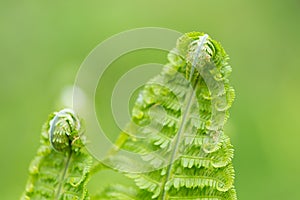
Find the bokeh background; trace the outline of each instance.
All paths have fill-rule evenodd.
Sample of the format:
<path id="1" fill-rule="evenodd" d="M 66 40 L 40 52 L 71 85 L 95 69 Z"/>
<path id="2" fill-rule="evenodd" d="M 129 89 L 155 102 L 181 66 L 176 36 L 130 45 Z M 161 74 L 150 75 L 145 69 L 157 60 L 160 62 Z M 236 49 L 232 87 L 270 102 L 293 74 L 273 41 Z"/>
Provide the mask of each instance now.
<path id="1" fill-rule="evenodd" d="M 60 108 L 61 94 L 65 87 L 73 83 L 80 65 L 88 54 L 97 44 L 114 34 L 137 27 L 154 26 L 169 28 L 182 32 L 197 31 L 204 31 L 221 42 L 230 56 L 233 69 L 231 80 L 236 90 L 237 98 L 231 110 L 231 117 L 227 126 L 235 148 L 234 164 L 236 172 L 236 188 L 240 200 L 265 200 L 300 199 L 299 187 L 300 183 L 300 116 L 300 89 L 300 61 L 299 57 L 300 49 L 300 0 L 267 0 L 263 1 L 213 0 L 209 1 L 197 0 L 176 1 L 172 0 L 132 1 L 54 1 L 9 1 L 1 0 L 0 5 L 0 128 L 1 132 L 0 159 L 0 199 L 18 199 L 23 191 L 27 180 L 29 163 L 34 156 L 39 145 L 40 130 L 49 113 Z M 116 80 L 123 68 L 152 60 L 166 62 L 165 53 L 148 51 L 149 53 L 135 54 L 116 65 L 107 77 L 111 77 L 111 84 Z M 106 178 L 99 178 L 100 181 L 94 183 L 94 188 L 111 180 L 106 173 Z"/>

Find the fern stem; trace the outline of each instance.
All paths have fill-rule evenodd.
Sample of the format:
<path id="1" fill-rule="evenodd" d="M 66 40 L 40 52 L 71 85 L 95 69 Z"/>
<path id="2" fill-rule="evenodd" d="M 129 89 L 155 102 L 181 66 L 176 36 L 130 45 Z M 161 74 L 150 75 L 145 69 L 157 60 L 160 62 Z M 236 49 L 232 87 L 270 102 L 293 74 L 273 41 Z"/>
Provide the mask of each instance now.
<path id="1" fill-rule="evenodd" d="M 195 95 L 193 90 L 192 92 L 189 96 L 187 105 L 182 120 L 182 124 L 181 122 L 180 127 L 176 136 L 176 140 L 174 148 L 169 162 L 170 164 L 168 165 L 166 177 L 162 185 L 164 187 L 168 181 L 169 181 L 173 164 L 175 160 L 178 148 L 180 143 L 180 139 L 183 132 L 184 128 L 187 118 L 189 112 Z M 162 198 L 162 200 L 165 200 L 166 198 L 166 191 L 167 190 L 163 189 Z M 195 83 L 193 89 L 197 84 L 198 82 L 198 78 Z"/>
<path id="2" fill-rule="evenodd" d="M 90 172 L 90 176 L 92 176 L 97 173 L 101 170 L 107 169 L 109 169 L 107 168 L 112 169 L 108 167 L 101 162 L 100 161 L 98 162 L 93 166 L 91 168 Z"/>
<path id="3" fill-rule="evenodd" d="M 60 180 L 57 191 L 56 196 L 55 194 L 56 199 L 59 199 L 60 195 L 63 185 L 64 179 L 66 175 L 67 171 L 69 167 L 70 161 L 72 156 L 72 152 L 70 149 L 70 153 L 69 151 L 68 156 L 66 162 L 65 167 L 64 169 L 61 177 Z"/>
<path id="4" fill-rule="evenodd" d="M 101 170 L 105 169 L 109 169 L 116 170 L 114 169 L 109 167 L 102 163 L 105 161 L 105 160 L 110 158 L 110 157 L 115 155 L 126 141 L 128 138 L 128 134 L 122 132 L 115 142 L 113 147 L 110 149 L 105 157 L 102 161 L 99 161 L 92 167 L 90 172 L 91 176 L 97 173 Z"/>
<path id="5" fill-rule="evenodd" d="M 202 48 L 203 48 L 204 44 L 208 37 L 208 35 L 206 34 L 204 35 L 203 35 L 200 41 L 199 41 L 197 49 L 196 49 L 192 65 L 191 74 L 190 72 L 189 81 L 193 80 L 192 79 L 192 76 L 194 72 L 195 68 L 196 64 L 197 66 L 199 56 L 200 56 Z"/>
<path id="6" fill-rule="evenodd" d="M 191 93 L 191 94 L 186 96 L 188 96 L 187 102 L 188 100 L 187 105 L 185 109 L 185 113 L 183 115 L 182 121 L 176 137 L 175 147 L 174 148 L 169 162 L 170 164 L 168 165 L 166 177 L 163 183 L 163 188 L 169 180 L 171 175 L 172 168 L 176 157 L 179 145 L 181 141 L 181 136 L 182 134 L 187 120 L 188 114 L 192 105 L 193 100 L 195 95 L 195 91 L 193 89 Z M 201 53 L 204 44 L 208 37 L 207 33 L 201 39 L 198 44 L 198 46 L 196 50 L 194 55 L 194 59 L 191 67 L 191 71 L 189 76 L 189 80 L 190 84 L 192 82 L 192 78 L 195 70 L 195 66 L 197 65 L 199 56 Z M 163 189 L 162 198 L 162 200 L 166 200 L 166 189 Z M 196 87 L 199 80 L 197 77 L 196 80 L 192 88 Z"/>

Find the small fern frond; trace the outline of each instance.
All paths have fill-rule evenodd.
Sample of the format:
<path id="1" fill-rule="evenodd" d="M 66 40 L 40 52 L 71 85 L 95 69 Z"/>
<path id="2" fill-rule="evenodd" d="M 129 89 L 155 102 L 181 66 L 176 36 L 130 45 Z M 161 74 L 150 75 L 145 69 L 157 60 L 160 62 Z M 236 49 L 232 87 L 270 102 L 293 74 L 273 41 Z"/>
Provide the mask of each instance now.
<path id="1" fill-rule="evenodd" d="M 50 115 L 49 119 L 43 127 L 40 143 L 41 143 L 36 156 L 31 163 L 29 170 L 29 179 L 24 193 L 21 199 L 27 200 L 54 199 L 83 199 L 90 199 L 86 187 L 89 176 L 90 167 L 92 164 L 92 158 L 82 149 L 83 145 L 83 142 L 79 136 L 81 129 L 79 120 L 72 111 L 68 109 L 65 109 L 57 113 Z"/>

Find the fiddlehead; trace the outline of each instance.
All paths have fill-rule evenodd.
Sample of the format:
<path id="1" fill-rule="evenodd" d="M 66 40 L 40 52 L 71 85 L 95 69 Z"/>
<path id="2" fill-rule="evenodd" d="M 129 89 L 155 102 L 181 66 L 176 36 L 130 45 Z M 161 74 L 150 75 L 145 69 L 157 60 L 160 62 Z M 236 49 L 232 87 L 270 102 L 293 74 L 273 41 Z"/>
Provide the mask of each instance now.
<path id="1" fill-rule="evenodd" d="M 50 120 L 49 127 L 49 139 L 50 143 L 54 150 L 61 152 L 71 151 L 72 149 L 75 150 L 74 147 L 81 148 L 79 147 L 83 145 L 75 145 L 76 141 L 80 141 L 79 138 L 79 133 L 81 124 L 80 123 L 79 119 L 76 117 L 74 112 L 70 109 L 63 109 L 54 115 L 53 119 Z"/>
<path id="2" fill-rule="evenodd" d="M 127 139 L 120 147 L 133 152 L 144 154 L 143 159 L 150 163 L 155 170 L 141 173 L 126 173 L 126 175 L 134 180 L 137 186 L 135 192 L 131 191 L 128 199 L 222 199 L 237 199 L 233 184 L 234 180 L 234 171 L 232 166 L 233 148 L 227 135 L 223 133 L 223 125 L 228 117 L 228 111 L 234 99 L 234 91 L 229 84 L 228 77 L 231 71 L 228 61 L 228 57 L 224 50 L 219 43 L 202 33 L 193 32 L 184 35 L 178 40 L 176 48 L 169 55 L 169 63 L 165 65 L 161 73 L 148 82 L 140 94 L 134 106 L 132 120 L 126 129 Z M 114 187 L 114 192 L 103 192 L 102 199 L 117 199 L 127 192 L 123 186 Z M 160 112 L 156 107 L 161 107 L 165 112 Z"/>
<path id="3" fill-rule="evenodd" d="M 42 131 L 41 144 L 36 156 L 32 162 L 29 170 L 30 174 L 25 192 L 22 197 L 22 199 L 87 199 L 89 198 L 86 187 L 88 179 L 92 159 L 83 149 L 83 142 L 80 136 L 81 128 L 80 121 L 73 111 L 69 109 L 65 109 L 51 115 L 45 124 Z"/>

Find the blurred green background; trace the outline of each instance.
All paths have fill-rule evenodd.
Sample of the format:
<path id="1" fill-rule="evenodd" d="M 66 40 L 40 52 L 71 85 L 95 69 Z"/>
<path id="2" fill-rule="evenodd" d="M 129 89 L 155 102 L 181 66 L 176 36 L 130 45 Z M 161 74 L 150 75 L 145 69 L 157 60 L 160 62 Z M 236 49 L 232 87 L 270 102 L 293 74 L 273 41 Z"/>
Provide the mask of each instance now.
<path id="1" fill-rule="evenodd" d="M 28 167 L 39 145 L 40 130 L 49 113 L 59 108 L 59 98 L 64 87 L 73 83 L 78 69 L 83 60 L 96 45 L 110 36 L 129 29 L 148 26 L 156 26 L 174 29 L 181 32 L 204 31 L 222 43 L 230 57 L 233 70 L 231 79 L 236 91 L 237 98 L 231 110 L 231 117 L 228 123 L 228 127 L 235 149 L 234 163 L 236 172 L 236 187 L 239 199 L 244 200 L 271 199 L 275 200 L 290 199 L 299 199 L 300 173 L 299 145 L 300 139 L 300 96 L 299 85 L 300 61 L 299 57 L 300 49 L 300 0 L 272 0 L 261 1 L 257 0 L 247 1 L 229 0 L 225 1 L 215 0 L 208 1 L 194 0 L 177 1 L 173 0 L 132 1 L 56 1 L 2 1 L 0 3 L 0 106 L 1 141 L 0 150 L 1 165 L 0 178 L 0 199 L 18 199 L 24 189 L 28 174 Z M 149 61 L 153 52 L 149 56 L 137 57 L 140 61 Z M 152 57 L 165 62 L 167 60 L 161 54 Z"/>

